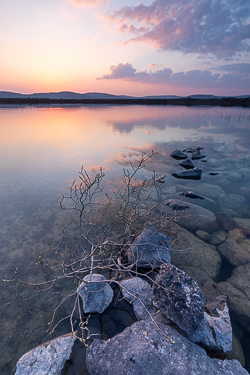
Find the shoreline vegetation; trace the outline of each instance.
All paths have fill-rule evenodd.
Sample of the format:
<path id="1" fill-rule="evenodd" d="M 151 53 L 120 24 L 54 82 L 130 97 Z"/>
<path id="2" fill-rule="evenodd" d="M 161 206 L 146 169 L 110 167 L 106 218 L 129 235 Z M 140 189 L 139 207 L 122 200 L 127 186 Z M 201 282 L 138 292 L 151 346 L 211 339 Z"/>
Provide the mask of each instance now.
<path id="1" fill-rule="evenodd" d="M 167 105 L 188 106 L 210 106 L 233 107 L 250 107 L 250 97 L 240 98 L 234 97 L 212 98 L 189 98 L 191 97 L 170 99 L 164 98 L 114 98 L 104 99 L 106 98 L 98 99 L 67 99 L 57 98 L 53 99 L 49 98 L 34 98 L 29 97 L 25 98 L 0 98 L 0 105 L 16 105 L 20 106 L 25 105 L 35 106 L 42 105 L 66 105 L 64 104 L 73 105 L 148 105 L 159 105 L 163 106 Z"/>

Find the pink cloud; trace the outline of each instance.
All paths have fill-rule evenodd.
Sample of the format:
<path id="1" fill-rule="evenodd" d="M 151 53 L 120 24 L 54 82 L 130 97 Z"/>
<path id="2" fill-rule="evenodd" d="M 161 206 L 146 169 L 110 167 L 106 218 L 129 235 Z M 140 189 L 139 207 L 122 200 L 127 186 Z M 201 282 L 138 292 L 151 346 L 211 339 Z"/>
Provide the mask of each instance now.
<path id="1" fill-rule="evenodd" d="M 127 6 L 121 9 L 118 9 L 109 17 L 114 21 L 122 23 L 119 31 L 137 35 L 129 41 L 151 43 L 157 48 L 164 50 L 176 50 L 185 53 L 212 54 L 219 58 L 223 58 L 232 56 L 240 52 L 250 52 L 250 25 L 249 21 L 250 11 L 250 5 L 249 0 L 243 0 L 236 2 L 233 0 L 228 0 L 227 3 L 223 0 L 212 1 L 210 0 L 194 0 L 187 2 L 180 0 L 155 0 L 148 7 L 142 4 L 138 4 L 134 7 Z M 128 21 L 130 26 L 127 26 Z"/>
<path id="2" fill-rule="evenodd" d="M 110 74 L 105 74 L 101 77 L 97 78 L 99 80 L 116 80 L 135 81 L 143 83 L 158 85 L 168 85 L 182 87 L 192 87 L 223 88 L 250 88 L 250 64 L 229 64 L 216 68 L 224 73 L 216 73 L 209 70 L 192 70 L 185 72 L 180 72 L 174 73 L 170 68 L 160 69 L 153 71 L 145 72 L 147 71 L 139 72 L 129 63 L 124 64 L 120 63 L 116 66 L 112 65 L 110 69 Z"/>
<path id="3" fill-rule="evenodd" d="M 91 6 L 100 5 L 104 5 L 110 2 L 108 1 L 110 0 L 67 0 L 68 3 L 74 6 Z"/>

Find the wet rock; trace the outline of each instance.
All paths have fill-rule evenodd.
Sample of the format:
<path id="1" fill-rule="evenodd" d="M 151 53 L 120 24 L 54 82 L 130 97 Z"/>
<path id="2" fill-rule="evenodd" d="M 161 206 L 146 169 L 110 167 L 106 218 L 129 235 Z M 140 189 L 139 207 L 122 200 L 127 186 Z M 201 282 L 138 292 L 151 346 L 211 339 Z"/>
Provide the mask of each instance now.
<path id="1" fill-rule="evenodd" d="M 194 153 L 204 149 L 204 147 L 201 147 L 199 146 L 195 148 L 189 147 L 181 151 L 189 153 Z"/>
<path id="2" fill-rule="evenodd" d="M 234 221 L 232 215 L 226 212 L 217 212 L 216 215 L 216 217 L 219 223 L 223 230 L 228 231 L 234 229 Z"/>
<path id="3" fill-rule="evenodd" d="M 169 155 L 173 158 L 177 160 L 186 159 L 189 157 L 186 154 L 179 150 L 176 150 L 174 151 Z"/>
<path id="4" fill-rule="evenodd" d="M 165 315 L 181 328 L 185 332 L 189 335 L 193 334 L 200 325 L 202 320 L 204 317 L 205 297 L 202 291 L 194 280 L 184 272 L 170 264 L 166 264 L 161 267 L 155 280 L 153 287 L 154 300 L 153 301 L 154 305 L 158 307 L 162 312 Z"/>
<path id="5" fill-rule="evenodd" d="M 196 153 L 192 154 L 192 155 L 191 159 L 194 160 L 202 159 L 206 157 L 206 155 L 200 154 L 202 153 L 198 150 Z"/>
<path id="6" fill-rule="evenodd" d="M 196 343 L 206 349 L 210 351 L 217 352 L 228 352 L 232 350 L 232 328 L 229 314 L 229 310 L 226 301 L 226 295 L 222 295 L 217 297 L 216 301 L 212 303 L 206 305 L 206 309 L 204 313 L 204 318 L 200 326 L 195 333 L 191 336 L 189 338 L 191 341 Z"/>
<path id="7" fill-rule="evenodd" d="M 247 371 L 243 369 L 239 362 L 235 360 L 229 361 L 227 360 L 213 359 L 207 356 L 205 350 L 192 343 L 184 337 L 172 327 L 168 325 L 159 324 L 159 330 L 152 321 L 140 321 L 125 329 L 122 333 L 107 341 L 95 339 L 92 344 L 87 350 L 87 367 L 90 375 L 168 375 L 172 374 L 177 375 L 202 375 L 206 374 L 213 375 L 248 375 Z M 167 338 L 170 337 L 172 341 Z"/>
<path id="8" fill-rule="evenodd" d="M 212 176 L 215 176 L 219 174 L 218 172 L 209 172 L 208 174 Z"/>
<path id="9" fill-rule="evenodd" d="M 166 202 L 167 214 L 168 218 L 174 218 L 177 223 L 184 228 L 189 229 L 194 231 L 201 230 L 206 230 L 211 229 L 216 222 L 216 218 L 214 214 L 210 211 L 200 206 L 190 203 L 183 202 L 179 199 L 170 199 Z M 176 207 L 185 207 L 184 211 L 176 215 Z"/>
<path id="10" fill-rule="evenodd" d="M 234 216 L 241 216 L 241 214 L 249 213 L 248 212 L 249 206 L 247 201 L 243 196 L 235 194 L 226 194 L 224 195 L 219 195 L 219 203 L 221 210 L 222 211 L 230 213 Z"/>
<path id="11" fill-rule="evenodd" d="M 211 237 L 209 233 L 206 232 L 201 230 L 197 230 L 196 232 L 196 236 L 202 240 L 202 241 L 209 242 Z"/>
<path id="12" fill-rule="evenodd" d="M 142 279 L 138 277 L 134 277 L 130 279 L 120 281 L 121 291 L 123 296 L 127 302 L 132 303 L 135 314 L 138 320 L 141 320 L 149 318 L 149 314 L 156 314 L 158 309 L 154 306 L 152 301 L 153 299 L 153 295 L 152 288 L 149 283 Z"/>
<path id="13" fill-rule="evenodd" d="M 223 230 L 219 230 L 211 233 L 210 243 L 213 245 L 218 245 L 222 243 L 227 240 L 227 235 L 225 231 Z"/>
<path id="14" fill-rule="evenodd" d="M 195 168 L 195 166 L 192 162 L 191 159 L 187 158 L 189 159 L 183 160 L 183 161 L 179 163 L 179 165 L 186 169 L 191 169 Z"/>
<path id="15" fill-rule="evenodd" d="M 179 195 L 183 196 L 187 198 L 194 199 L 203 199 L 201 200 L 206 199 L 203 196 L 195 194 L 194 192 L 190 191 L 184 191 L 179 194 Z"/>
<path id="16" fill-rule="evenodd" d="M 68 335 L 62 336 L 45 343 L 33 349 L 21 357 L 17 363 L 14 375 L 60 375 L 65 364 L 65 362 L 69 360 L 73 345 L 75 340 L 72 336 L 72 334 Z"/>
<path id="17" fill-rule="evenodd" d="M 250 234 L 250 219 L 238 218 L 234 218 L 234 222 L 236 227 L 240 229 L 244 234 L 249 236 Z"/>
<path id="18" fill-rule="evenodd" d="M 227 240 L 230 241 L 235 241 L 239 243 L 243 241 L 243 240 L 246 239 L 245 235 L 242 233 L 241 229 L 236 228 L 232 230 L 230 230 L 227 234 Z"/>
<path id="19" fill-rule="evenodd" d="M 170 222 L 164 231 L 169 237 L 171 234 L 172 242 L 171 263 L 182 270 L 186 267 L 195 267 L 205 271 L 208 275 L 214 279 L 218 276 L 220 268 L 221 263 L 221 259 L 219 254 L 215 247 L 201 240 L 197 237 L 174 222 Z"/>
<path id="20" fill-rule="evenodd" d="M 127 252 L 128 261 L 131 265 L 136 262 L 138 267 L 159 267 L 163 263 L 170 262 L 171 239 L 161 233 L 160 234 L 151 222 L 145 222 L 142 232 L 136 237 L 133 244 Z"/>
<path id="21" fill-rule="evenodd" d="M 237 267 L 238 266 L 243 265 L 250 262 L 250 250 L 248 251 L 243 247 L 235 241 L 228 241 L 227 239 L 227 241 L 218 246 L 218 250 L 223 257 L 227 259 L 230 264 Z"/>
<path id="22" fill-rule="evenodd" d="M 84 313 L 101 313 L 109 306 L 112 301 L 113 297 L 113 290 L 104 276 L 100 274 L 92 274 L 92 276 L 88 275 L 84 278 L 78 289 L 78 293 L 82 300 Z"/>
<path id="23" fill-rule="evenodd" d="M 173 177 L 181 179 L 197 180 L 201 180 L 202 170 L 198 168 L 195 168 L 191 170 L 184 171 L 173 173 L 172 174 Z"/>

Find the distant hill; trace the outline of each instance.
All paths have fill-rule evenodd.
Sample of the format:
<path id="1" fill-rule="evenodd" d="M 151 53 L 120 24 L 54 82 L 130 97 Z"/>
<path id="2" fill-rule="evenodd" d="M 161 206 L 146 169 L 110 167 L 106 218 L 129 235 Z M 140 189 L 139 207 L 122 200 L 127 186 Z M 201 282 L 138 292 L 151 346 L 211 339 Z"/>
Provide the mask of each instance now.
<path id="1" fill-rule="evenodd" d="M 182 98 L 199 99 L 220 99 L 224 96 L 219 96 L 200 94 L 196 94 L 187 96 L 165 95 L 152 95 L 148 96 L 138 97 L 123 95 L 115 95 L 104 93 L 92 92 L 84 93 L 82 94 L 68 91 L 56 92 L 42 93 L 24 94 L 6 91 L 0 91 L 0 99 L 5 99 L 12 98 L 10 99 L 20 98 L 27 99 L 25 98 L 44 99 L 54 99 L 73 100 L 90 99 L 94 100 L 125 99 L 154 99 L 158 100 L 165 99 L 178 99 Z M 240 96 L 235 96 L 235 98 L 242 98 L 242 99 L 250 97 L 250 95 L 242 95 Z"/>

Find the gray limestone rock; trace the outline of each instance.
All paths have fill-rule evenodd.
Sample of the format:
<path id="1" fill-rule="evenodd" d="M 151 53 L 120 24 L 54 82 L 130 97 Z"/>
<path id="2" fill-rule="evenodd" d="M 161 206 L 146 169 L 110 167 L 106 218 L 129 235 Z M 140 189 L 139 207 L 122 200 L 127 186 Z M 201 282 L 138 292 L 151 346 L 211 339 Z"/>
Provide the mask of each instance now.
<path id="1" fill-rule="evenodd" d="M 132 264 L 136 262 L 138 267 L 159 267 L 163 263 L 170 262 L 171 239 L 161 233 L 160 234 L 151 222 L 145 222 L 142 232 L 135 238 L 134 243 L 130 247 L 130 248 L 127 252 L 128 262 Z"/>
<path id="2" fill-rule="evenodd" d="M 164 264 L 160 269 L 154 283 L 153 288 L 154 299 L 153 302 L 162 312 L 164 314 L 176 324 L 185 332 L 189 335 L 192 335 L 200 325 L 204 317 L 205 301 L 205 297 L 202 291 L 196 282 L 184 272 L 170 264 Z"/>
<path id="3" fill-rule="evenodd" d="M 186 375 L 202 375 L 206 374 L 213 375 L 248 375 L 247 371 L 243 369 L 239 362 L 235 360 L 227 361 L 229 360 L 212 359 L 206 355 L 205 350 L 188 340 L 172 327 L 168 325 L 159 324 L 158 330 L 153 322 L 148 320 L 135 323 L 113 338 L 106 341 L 95 339 L 92 344 L 87 350 L 87 367 L 90 375 Z"/>
<path id="4" fill-rule="evenodd" d="M 170 199 L 166 201 L 167 216 L 171 218 L 175 218 L 175 221 L 181 226 L 187 229 L 193 230 L 195 231 L 200 230 L 204 230 L 206 231 L 216 223 L 216 218 L 214 214 L 210 211 L 198 205 L 187 202 L 184 202 L 180 199 Z M 178 216 L 175 211 L 177 210 L 174 208 L 179 206 L 185 207 L 182 213 L 178 213 Z"/>
<path id="5" fill-rule="evenodd" d="M 71 334 L 63 336 L 57 338 L 43 344 L 30 351 L 22 356 L 17 363 L 14 375 L 60 375 L 66 361 L 69 360 L 75 338 L 74 339 Z"/>
<path id="6" fill-rule="evenodd" d="M 77 291 L 82 300 L 84 313 L 101 313 L 109 306 L 112 301 L 113 297 L 113 290 L 104 276 L 100 274 L 92 274 L 92 276 L 88 275 L 84 278 Z"/>
<path id="7" fill-rule="evenodd" d="M 204 314 L 204 318 L 200 326 L 194 334 L 189 338 L 191 341 L 196 343 L 204 348 L 214 352 L 228 352 L 232 350 L 232 328 L 229 314 L 229 310 L 226 301 L 226 296 L 219 296 L 216 301 L 213 305 L 210 312 L 209 308 L 212 304 L 206 304 L 206 310 Z"/>
<path id="8" fill-rule="evenodd" d="M 120 283 L 122 294 L 126 301 L 133 304 L 134 311 L 138 320 L 146 319 L 149 317 L 149 313 L 154 315 L 158 309 L 154 306 L 152 301 L 153 299 L 153 295 L 152 288 L 149 283 L 142 279 L 138 277 L 133 277 L 133 278 L 121 281 Z"/>

